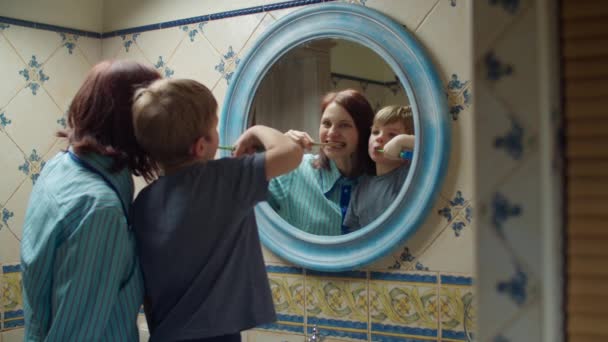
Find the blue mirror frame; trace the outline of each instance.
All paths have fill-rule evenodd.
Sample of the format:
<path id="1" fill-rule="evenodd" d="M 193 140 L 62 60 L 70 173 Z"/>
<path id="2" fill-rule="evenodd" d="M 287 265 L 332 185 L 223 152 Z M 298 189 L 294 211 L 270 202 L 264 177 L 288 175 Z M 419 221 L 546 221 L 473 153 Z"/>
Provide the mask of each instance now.
<path id="1" fill-rule="evenodd" d="M 326 3 L 305 7 L 282 18 L 267 29 L 242 59 L 230 82 L 220 119 L 220 140 L 222 144 L 232 144 L 246 128 L 249 122 L 248 114 L 258 86 L 272 65 L 288 51 L 303 43 L 322 38 L 335 38 L 349 40 L 360 44 L 379 54 L 396 74 L 406 92 L 413 110 L 416 135 L 416 146 L 410 171 L 400 194 L 395 202 L 372 223 L 355 232 L 340 236 L 322 236 L 306 233 L 292 226 L 284 220 L 265 202 L 257 205 L 255 210 L 262 243 L 273 252 L 285 260 L 309 269 L 330 272 L 346 271 L 360 268 L 382 257 L 401 245 L 423 224 L 438 194 L 447 169 L 450 149 L 450 125 L 448 113 L 447 96 L 438 73 L 420 44 L 407 29 L 383 14 L 364 6 L 340 3 Z"/>

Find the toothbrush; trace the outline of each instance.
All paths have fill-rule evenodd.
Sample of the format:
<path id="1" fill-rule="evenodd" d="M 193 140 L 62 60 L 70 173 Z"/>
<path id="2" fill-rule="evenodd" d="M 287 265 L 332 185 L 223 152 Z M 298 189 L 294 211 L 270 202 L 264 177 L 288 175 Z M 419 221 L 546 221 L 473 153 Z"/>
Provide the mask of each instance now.
<path id="1" fill-rule="evenodd" d="M 406 160 L 412 160 L 413 156 L 413 152 L 411 151 L 401 151 L 399 155 L 400 158 Z M 384 149 L 376 149 L 377 152 L 383 153 L 385 152 Z"/>
<path id="2" fill-rule="evenodd" d="M 345 143 L 341 142 L 331 142 L 323 143 L 311 142 L 312 146 L 329 146 L 340 147 L 344 147 L 345 145 Z"/>
<path id="3" fill-rule="evenodd" d="M 313 142 L 312 145 L 315 146 L 328 146 L 343 147 L 346 145 L 343 143 L 339 142 L 323 143 L 319 143 Z M 223 150 L 232 151 L 236 150 L 234 146 L 226 146 L 220 145 L 219 144 L 218 149 Z"/>

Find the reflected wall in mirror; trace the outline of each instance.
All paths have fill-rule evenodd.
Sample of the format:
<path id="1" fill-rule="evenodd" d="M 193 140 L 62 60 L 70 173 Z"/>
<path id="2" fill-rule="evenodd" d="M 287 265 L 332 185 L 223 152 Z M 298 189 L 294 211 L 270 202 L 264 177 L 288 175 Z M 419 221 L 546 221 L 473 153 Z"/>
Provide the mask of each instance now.
<path id="1" fill-rule="evenodd" d="M 294 130 L 305 132 L 318 142 L 327 143 L 327 135 L 321 138 L 322 124 L 322 99 L 328 92 L 339 92 L 346 89 L 358 90 L 365 98 L 371 107 L 374 114 L 386 106 L 408 106 L 409 102 L 406 94 L 395 74 L 390 67 L 381 57 L 365 46 L 345 39 L 324 38 L 306 42 L 290 50 L 272 65 L 257 89 L 249 114 L 250 124 L 261 124 L 273 127 L 283 132 Z M 347 214 L 347 207 L 354 189 L 359 181 L 360 175 L 349 177 L 343 169 L 339 168 L 342 177 L 350 178 L 351 183 L 347 184 L 341 193 L 332 194 L 339 189 L 333 189 L 326 193 L 326 198 L 312 194 L 309 200 L 318 202 L 329 201 L 329 203 L 309 203 L 303 208 L 298 208 L 306 203 L 297 198 L 300 194 L 291 194 L 286 197 L 275 193 L 284 191 L 278 185 L 298 181 L 295 175 L 290 175 L 274 181 L 270 188 L 271 194 L 269 202 L 271 206 L 286 222 L 303 231 L 318 235 L 339 235 L 351 232 L 360 227 L 358 213 L 356 221 L 344 222 L 344 216 L 353 216 L 353 212 Z M 395 197 L 407 174 L 406 170 L 395 179 L 399 186 L 379 184 L 372 186 L 385 187 L 385 191 L 396 194 L 386 194 L 391 200 Z M 333 146 L 321 146 L 309 152 L 310 163 L 315 161 L 321 148 L 330 161 L 334 158 Z M 365 208 L 363 226 L 381 214 L 386 203 L 382 203 L 382 207 Z M 373 145 L 367 132 L 365 136 L 357 136 L 361 143 Z M 410 120 L 407 133 L 413 134 L 413 120 Z M 295 191 L 295 186 L 285 186 L 285 191 Z M 304 194 L 311 190 L 300 189 Z M 337 181 L 335 186 L 339 187 L 341 183 Z M 386 139 L 385 135 L 376 140 Z M 335 215 L 326 212 L 333 211 Z"/>

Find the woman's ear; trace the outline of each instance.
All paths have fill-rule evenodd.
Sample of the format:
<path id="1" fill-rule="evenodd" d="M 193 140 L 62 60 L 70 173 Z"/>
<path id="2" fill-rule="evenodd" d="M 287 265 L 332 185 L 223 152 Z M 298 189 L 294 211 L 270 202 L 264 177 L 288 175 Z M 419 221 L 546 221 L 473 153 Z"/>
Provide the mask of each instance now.
<path id="1" fill-rule="evenodd" d="M 205 156 L 205 153 L 206 141 L 205 137 L 201 137 L 196 140 L 196 141 L 191 147 L 191 151 L 192 156 L 198 159 L 199 159 Z"/>

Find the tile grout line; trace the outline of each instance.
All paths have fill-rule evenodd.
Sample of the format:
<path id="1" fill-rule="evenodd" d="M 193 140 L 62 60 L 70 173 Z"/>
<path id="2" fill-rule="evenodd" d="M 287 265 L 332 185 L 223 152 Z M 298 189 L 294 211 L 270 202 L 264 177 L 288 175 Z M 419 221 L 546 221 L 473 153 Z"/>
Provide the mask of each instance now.
<path id="1" fill-rule="evenodd" d="M 489 342 L 493 342 L 495 337 L 499 334 L 503 333 L 503 332 L 518 320 L 522 315 L 522 313 L 527 311 L 534 307 L 537 303 L 541 301 L 536 298 L 530 301 L 523 306 L 519 306 L 515 313 L 503 324 L 501 326 L 497 327 L 495 332 L 490 335 L 486 341 Z"/>
<path id="2" fill-rule="evenodd" d="M 436 1 L 432 8 L 427 12 L 419 23 L 413 31 L 413 32 L 418 33 L 418 31 L 431 14 L 436 8 L 439 4 L 441 0 L 436 0 Z"/>
<path id="3" fill-rule="evenodd" d="M 502 40 L 507 33 L 509 31 L 520 21 L 522 17 L 524 17 L 531 8 L 534 8 L 534 1 L 530 1 L 530 2 L 526 8 L 522 9 L 520 13 L 516 14 L 511 14 L 512 18 L 494 38 L 494 39 L 487 44 L 487 49 L 492 50 L 495 48 L 496 44 Z M 482 63 L 482 61 L 475 61 L 475 64 Z M 474 60 L 478 57 L 474 56 L 473 57 Z M 483 61 L 483 55 L 481 59 Z"/>
<path id="4" fill-rule="evenodd" d="M 89 66 L 89 70 L 93 65 L 93 64 L 89 59 L 84 51 L 80 46 L 80 44 L 76 44 L 76 47 L 79 51 L 82 56 Z M 100 53 L 101 51 L 102 42 L 100 39 L 99 43 L 100 49 Z"/>
<path id="5" fill-rule="evenodd" d="M 245 41 L 239 51 L 236 55 L 238 58 L 238 56 L 242 56 L 241 53 L 242 53 L 244 48 L 245 48 L 252 38 L 261 25 L 263 21 L 267 18 L 268 14 L 268 12 L 265 12 L 264 16 L 259 21 L 251 32 L 251 33 L 247 39 Z"/>
<path id="6" fill-rule="evenodd" d="M 184 40 L 188 38 L 188 33 L 184 32 L 183 35 L 177 44 L 171 52 L 167 58 L 167 62 L 166 63 L 167 65 L 171 62 L 180 46 L 183 44 Z M 201 34 L 202 36 L 202 31 Z"/>

